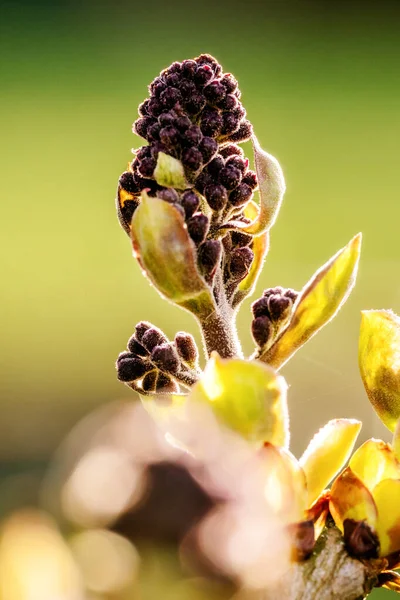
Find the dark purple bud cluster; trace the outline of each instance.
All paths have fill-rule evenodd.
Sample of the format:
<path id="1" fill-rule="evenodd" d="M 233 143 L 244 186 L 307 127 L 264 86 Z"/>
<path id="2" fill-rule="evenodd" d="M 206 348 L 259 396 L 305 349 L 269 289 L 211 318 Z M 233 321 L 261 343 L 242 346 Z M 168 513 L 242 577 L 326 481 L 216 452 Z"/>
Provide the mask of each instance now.
<path id="1" fill-rule="evenodd" d="M 258 346 L 262 348 L 271 343 L 278 333 L 287 323 L 292 313 L 293 305 L 299 294 L 292 289 L 285 289 L 279 286 L 277 287 L 268 289 L 263 292 L 263 296 L 252 304 L 253 319 L 251 328 L 253 337 Z"/>
<path id="2" fill-rule="evenodd" d="M 143 321 L 136 325 L 135 332 L 127 342 L 127 351 L 122 352 L 117 359 L 116 365 L 118 380 L 128 384 L 134 384 L 135 389 L 141 388 L 145 392 L 179 392 L 179 387 L 173 378 L 189 368 L 196 366 L 198 358 L 197 347 L 193 338 L 190 334 L 179 332 L 176 336 L 174 342 L 170 342 L 161 330 L 155 327 L 150 323 Z"/>

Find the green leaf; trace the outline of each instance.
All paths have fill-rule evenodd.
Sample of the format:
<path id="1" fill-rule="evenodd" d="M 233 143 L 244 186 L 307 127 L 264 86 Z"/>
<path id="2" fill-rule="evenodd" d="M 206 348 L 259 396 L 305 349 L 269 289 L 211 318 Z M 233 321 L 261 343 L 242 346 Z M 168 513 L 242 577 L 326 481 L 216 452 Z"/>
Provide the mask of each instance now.
<path id="1" fill-rule="evenodd" d="M 244 232 L 257 236 L 269 230 L 275 223 L 282 201 L 284 193 L 286 188 L 284 179 L 283 172 L 277 159 L 263 150 L 254 134 L 252 139 L 254 154 L 254 159 L 259 188 L 260 204 L 257 217 L 247 226 L 240 228 Z"/>
<path id="2" fill-rule="evenodd" d="M 179 305 L 199 314 L 208 314 L 214 310 L 214 304 L 208 286 L 198 272 L 197 265 L 196 249 L 188 234 L 184 220 L 179 211 L 172 205 L 158 198 L 151 198 L 143 191 L 141 204 L 134 213 L 131 226 L 131 234 L 134 252 L 144 272 L 160 293 L 168 299 Z"/>
<path id="3" fill-rule="evenodd" d="M 170 187 L 182 190 L 190 187 L 186 179 L 182 163 L 178 159 L 159 151 L 156 167 L 154 173 L 154 178 L 159 185 L 166 187 Z"/>
<path id="4" fill-rule="evenodd" d="M 348 297 L 355 283 L 359 261 L 361 241 L 361 234 L 357 234 L 351 241 L 316 272 L 300 293 L 294 307 L 292 316 L 288 325 L 268 350 L 262 353 L 258 358 L 276 368 L 280 367 L 290 359 L 298 349 L 302 346 L 335 316 Z"/>
<path id="5" fill-rule="evenodd" d="M 287 446 L 289 438 L 288 425 L 288 417 L 286 397 L 287 386 L 285 380 L 270 367 L 257 361 L 250 362 L 242 359 L 221 359 L 217 353 L 213 353 L 206 366 L 202 379 L 192 388 L 191 399 L 207 403 L 212 409 L 220 421 L 240 434 L 248 440 L 255 443 L 269 442 L 278 446 Z"/>
<path id="6" fill-rule="evenodd" d="M 400 417 L 400 318 L 391 311 L 387 310 L 371 310 L 362 312 L 359 345 L 359 364 L 361 376 L 367 393 L 371 403 L 379 417 L 389 430 L 395 431 L 396 425 Z"/>

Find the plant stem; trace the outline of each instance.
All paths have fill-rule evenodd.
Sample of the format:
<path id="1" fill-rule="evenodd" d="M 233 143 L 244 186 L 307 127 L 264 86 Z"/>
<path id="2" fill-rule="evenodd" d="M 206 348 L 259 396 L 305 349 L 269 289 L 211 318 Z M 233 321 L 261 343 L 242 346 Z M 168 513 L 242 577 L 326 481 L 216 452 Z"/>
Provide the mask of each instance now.
<path id="1" fill-rule="evenodd" d="M 271 588 L 260 593 L 256 600 L 363 600 L 378 583 L 378 575 L 385 566 L 385 559 L 368 560 L 363 562 L 349 556 L 344 546 L 343 539 L 337 527 L 330 526 L 320 537 L 313 555 L 306 561 L 294 564 L 285 577 Z"/>
<path id="2" fill-rule="evenodd" d="M 207 357 L 208 358 L 212 351 L 217 351 L 222 358 L 243 357 L 241 346 L 238 337 L 235 322 L 236 313 L 229 308 L 223 311 L 218 308 L 212 313 L 206 317 L 200 320 L 200 324 Z"/>

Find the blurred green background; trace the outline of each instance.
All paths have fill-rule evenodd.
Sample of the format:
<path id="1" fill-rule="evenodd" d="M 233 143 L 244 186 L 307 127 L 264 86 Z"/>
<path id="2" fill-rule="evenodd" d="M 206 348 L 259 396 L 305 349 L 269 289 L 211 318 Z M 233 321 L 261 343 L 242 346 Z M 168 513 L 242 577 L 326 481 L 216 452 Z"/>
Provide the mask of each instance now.
<path id="1" fill-rule="evenodd" d="M 391 308 L 400 312 L 400 267 L 398 170 L 400 129 L 399 92 L 399 2 L 341 3 L 269 1 L 137 2 L 88 1 L 26 2 L 2 3 L 0 84 L 1 194 L 0 241 L 1 297 L 0 412 L 1 511 L 21 502 L 19 487 L 11 485 L 14 474 L 34 474 L 42 469 L 65 434 L 84 414 L 109 401 L 130 396 L 115 379 L 114 362 L 139 319 L 151 320 L 171 335 L 183 328 L 199 336 L 191 316 L 165 303 L 144 279 L 132 256 L 129 241 L 117 223 L 114 207 L 116 182 L 140 141 L 130 131 L 150 80 L 171 62 L 209 52 L 239 79 L 243 101 L 262 145 L 281 161 L 287 181 L 287 191 L 281 214 L 272 234 L 271 252 L 257 289 L 279 284 L 300 288 L 314 271 L 361 229 L 365 237 L 358 285 L 338 318 L 296 355 L 283 371 L 291 387 L 289 395 L 294 453 L 301 453 L 313 432 L 332 416 L 358 417 L 364 421 L 363 436 L 390 437 L 369 406 L 358 375 L 357 340 L 361 308 Z M 246 350 L 251 353 L 249 300 L 239 314 L 239 328 Z"/>

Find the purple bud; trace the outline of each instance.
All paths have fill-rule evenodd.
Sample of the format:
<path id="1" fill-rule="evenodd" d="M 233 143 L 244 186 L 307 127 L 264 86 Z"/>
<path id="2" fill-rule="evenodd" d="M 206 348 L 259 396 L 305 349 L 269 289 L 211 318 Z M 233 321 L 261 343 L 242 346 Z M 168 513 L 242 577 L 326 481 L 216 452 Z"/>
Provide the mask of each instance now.
<path id="1" fill-rule="evenodd" d="M 129 352 L 135 355 L 140 356 L 147 356 L 147 352 L 145 348 L 138 342 L 134 335 L 128 340 L 127 347 L 129 351 Z"/>
<path id="2" fill-rule="evenodd" d="M 291 299 L 293 303 L 296 301 L 299 295 L 299 292 L 298 292 L 293 289 L 289 288 L 284 293 L 285 296 Z"/>
<path id="3" fill-rule="evenodd" d="M 144 117 L 136 120 L 133 125 L 133 132 L 137 134 L 137 135 L 146 139 L 147 134 L 149 127 L 155 123 L 154 119 L 150 117 Z"/>
<path id="4" fill-rule="evenodd" d="M 162 127 L 166 127 L 166 126 L 175 124 L 176 117 L 176 113 L 175 112 L 171 110 L 171 111 L 163 113 L 159 116 L 159 122 Z"/>
<path id="5" fill-rule="evenodd" d="M 236 249 L 231 253 L 230 260 L 229 269 L 232 276 L 234 280 L 240 280 L 244 278 L 247 274 L 253 261 L 254 255 L 251 249 L 246 247 Z"/>
<path id="6" fill-rule="evenodd" d="M 159 133 L 160 141 L 167 146 L 171 147 L 176 146 L 179 142 L 180 137 L 177 129 L 173 125 L 169 125 L 161 129 Z"/>
<path id="7" fill-rule="evenodd" d="M 214 138 L 210 137 L 203 137 L 199 145 L 199 149 L 202 154 L 204 163 L 209 162 L 218 150 L 218 144 Z"/>
<path id="8" fill-rule="evenodd" d="M 151 158 L 144 158 L 140 163 L 138 169 L 139 173 L 144 177 L 152 177 L 157 164 L 155 159 Z"/>
<path id="9" fill-rule="evenodd" d="M 194 79 L 197 84 L 201 86 L 206 85 L 212 79 L 214 75 L 213 71 L 209 65 L 204 64 L 198 67 L 196 72 L 194 75 Z"/>
<path id="10" fill-rule="evenodd" d="M 208 54 L 203 54 L 196 58 L 196 60 L 197 64 L 202 65 L 206 65 L 210 66 L 215 76 L 218 77 L 222 71 L 221 67 L 215 58 Z"/>
<path id="11" fill-rule="evenodd" d="M 193 60 L 185 60 L 184 62 L 183 60 L 181 67 L 181 71 L 183 76 L 189 79 L 192 79 L 195 73 L 197 68 L 197 63 Z"/>
<path id="12" fill-rule="evenodd" d="M 218 211 L 222 210 L 225 206 L 228 198 L 226 188 L 219 184 L 213 184 L 206 187 L 204 193 L 207 201 L 209 205 L 213 210 Z"/>
<path id="13" fill-rule="evenodd" d="M 236 80 L 234 76 L 232 74 L 228 73 L 222 77 L 221 82 L 224 86 L 229 94 L 233 92 L 236 91 L 238 85 Z"/>
<path id="14" fill-rule="evenodd" d="M 225 135 L 230 135 L 239 130 L 240 120 L 238 117 L 233 114 L 229 112 L 225 113 L 224 112 L 223 119 L 222 134 Z"/>
<path id="15" fill-rule="evenodd" d="M 181 93 L 183 98 L 187 98 L 196 93 L 197 93 L 197 90 L 195 84 L 191 81 L 185 80 L 185 79 L 181 81 L 179 85 L 179 89 Z"/>
<path id="16" fill-rule="evenodd" d="M 151 141 L 158 141 L 161 128 L 160 124 L 156 122 L 152 125 L 149 128 L 147 132 L 148 139 Z"/>
<path id="17" fill-rule="evenodd" d="M 160 100 L 165 108 L 173 108 L 177 103 L 181 101 L 182 97 L 180 92 L 177 88 L 169 87 L 163 91 L 160 96 Z"/>
<path id="18" fill-rule="evenodd" d="M 171 203 L 175 203 L 179 201 L 179 195 L 177 191 L 173 188 L 162 188 L 157 194 L 158 197 L 167 202 Z"/>
<path id="19" fill-rule="evenodd" d="M 166 75 L 164 79 L 167 86 L 170 87 L 176 87 L 179 85 L 181 77 L 176 73 L 171 73 L 167 75 Z"/>
<path id="20" fill-rule="evenodd" d="M 151 356 L 151 361 L 159 368 L 163 371 L 171 374 L 175 375 L 179 372 L 180 366 L 180 362 L 179 357 L 176 350 L 173 345 L 168 343 L 163 343 L 165 344 L 157 345 L 153 350 Z"/>
<path id="21" fill-rule="evenodd" d="M 188 117 L 184 116 L 181 116 L 176 119 L 175 124 L 175 125 L 179 131 L 183 132 L 185 131 L 192 126 L 192 122 L 191 121 Z"/>
<path id="22" fill-rule="evenodd" d="M 200 204 L 200 200 L 196 193 L 192 191 L 187 191 L 182 194 L 181 200 L 181 204 L 185 212 L 185 218 L 188 219 L 193 216 L 193 215 L 197 210 Z"/>
<path id="23" fill-rule="evenodd" d="M 120 381 L 127 382 L 134 381 L 141 378 L 147 372 L 153 367 L 141 359 L 127 353 L 123 353 L 117 360 L 116 366 L 117 370 L 117 376 Z"/>
<path id="24" fill-rule="evenodd" d="M 219 172 L 219 182 L 223 185 L 229 190 L 231 190 L 239 185 L 242 175 L 240 171 L 234 167 L 226 166 Z"/>
<path id="25" fill-rule="evenodd" d="M 252 312 L 254 317 L 256 318 L 262 316 L 268 316 L 269 318 L 268 298 L 262 297 L 261 298 L 254 302 L 251 307 Z"/>
<path id="26" fill-rule="evenodd" d="M 271 322 L 267 316 L 260 316 L 253 320 L 251 326 L 252 335 L 256 343 L 259 347 L 263 347 L 273 336 L 273 327 Z"/>
<path id="27" fill-rule="evenodd" d="M 203 159 L 200 150 L 194 147 L 190 147 L 183 152 L 182 158 L 182 162 L 184 166 L 191 170 L 195 171 L 199 169 L 202 164 Z"/>
<path id="28" fill-rule="evenodd" d="M 233 142 L 242 142 L 246 141 L 250 139 L 253 131 L 251 123 L 249 121 L 245 121 L 240 127 L 237 131 L 229 136 L 229 140 Z"/>
<path id="29" fill-rule="evenodd" d="M 244 174 L 247 168 L 249 163 L 248 159 L 237 155 L 236 155 L 229 157 L 226 162 L 226 165 L 232 166 L 240 170 L 242 174 Z"/>
<path id="30" fill-rule="evenodd" d="M 218 155 L 208 164 L 207 169 L 207 171 L 212 177 L 217 179 L 218 175 L 221 170 L 225 165 L 225 163 L 222 157 Z"/>
<path id="31" fill-rule="evenodd" d="M 166 337 L 158 328 L 152 327 L 146 331 L 140 341 L 145 348 L 150 352 L 152 351 L 155 346 L 168 342 Z"/>
<path id="32" fill-rule="evenodd" d="M 242 247 L 250 245 L 253 240 L 253 236 L 237 231 L 232 231 L 231 233 L 231 237 L 232 245 L 235 247 Z"/>
<path id="33" fill-rule="evenodd" d="M 182 135 L 184 142 L 185 142 L 191 146 L 197 146 L 202 138 L 202 134 L 200 129 L 197 125 L 193 125 Z"/>
<path id="34" fill-rule="evenodd" d="M 257 187 L 258 184 L 257 179 L 256 173 L 252 171 L 248 171 L 244 176 L 241 182 L 247 185 L 254 191 Z"/>
<path id="35" fill-rule="evenodd" d="M 227 94 L 222 100 L 217 103 L 218 107 L 222 109 L 224 111 L 232 111 L 237 107 L 238 103 L 238 99 L 232 94 Z"/>
<path id="36" fill-rule="evenodd" d="M 150 101 L 151 100 L 147 99 L 139 105 L 138 109 L 139 115 L 144 116 L 148 115 L 148 106 Z"/>
<path id="37" fill-rule="evenodd" d="M 162 104 L 160 101 L 153 97 L 150 101 L 148 107 L 148 113 L 154 117 L 157 117 L 162 113 L 164 109 Z"/>
<path id="38" fill-rule="evenodd" d="M 213 180 L 211 175 L 204 171 L 202 171 L 196 179 L 196 189 L 202 194 L 203 194 L 205 187 L 213 183 Z"/>
<path id="39" fill-rule="evenodd" d="M 214 81 L 207 85 L 204 89 L 204 94 L 207 100 L 211 104 L 216 104 L 225 98 L 226 94 L 226 88 L 218 81 Z"/>
<path id="40" fill-rule="evenodd" d="M 134 335 L 136 339 L 140 342 L 141 342 L 143 336 L 149 329 L 154 328 L 152 324 L 146 321 L 140 321 L 135 327 L 135 333 Z"/>
<path id="41" fill-rule="evenodd" d="M 175 382 L 171 380 L 171 378 L 163 373 L 159 373 L 157 378 L 156 389 L 157 392 L 170 393 L 175 393 L 179 391 L 179 386 Z"/>
<path id="42" fill-rule="evenodd" d="M 185 332 L 178 332 L 175 337 L 175 345 L 178 353 L 181 359 L 185 362 L 191 364 L 195 363 L 198 359 L 198 349 L 193 336 Z"/>
<path id="43" fill-rule="evenodd" d="M 185 102 L 185 108 L 187 112 L 191 115 L 196 115 L 205 107 L 206 101 L 203 95 L 199 93 L 195 93 L 188 98 Z"/>
<path id="44" fill-rule="evenodd" d="M 241 206 L 247 203 L 251 198 L 253 193 L 251 188 L 245 183 L 241 183 L 230 193 L 229 197 L 229 201 L 232 205 L 236 207 Z"/>
<path id="45" fill-rule="evenodd" d="M 198 250 L 198 262 L 202 273 L 206 276 L 214 275 L 217 268 L 220 263 L 222 254 L 222 243 L 218 240 L 207 240 L 201 244 Z"/>
<path id="46" fill-rule="evenodd" d="M 221 116 L 218 111 L 213 111 L 211 110 L 204 113 L 201 120 L 200 127 L 203 135 L 212 137 L 216 137 L 221 130 L 223 125 L 223 120 Z"/>
<path id="47" fill-rule="evenodd" d="M 283 295 L 285 290 L 284 289 L 284 288 L 280 286 L 276 286 L 276 287 L 266 289 L 263 293 L 263 296 L 268 298 L 269 296 L 274 295 Z"/>
<path id="48" fill-rule="evenodd" d="M 243 156 L 243 152 L 242 148 L 241 148 L 235 144 L 230 144 L 223 146 L 220 150 L 220 154 L 223 158 L 227 158 L 231 156 L 236 155 Z"/>
<path id="49" fill-rule="evenodd" d="M 288 315 L 291 309 L 293 304 L 290 298 L 280 295 L 276 295 L 274 294 L 267 297 L 269 312 L 272 320 L 277 322 L 285 319 Z"/>
<path id="50" fill-rule="evenodd" d="M 137 158 L 139 162 L 143 160 L 145 158 L 147 158 L 151 157 L 151 150 L 150 146 L 142 146 L 136 153 L 136 160 Z"/>
<path id="51" fill-rule="evenodd" d="M 172 63 L 168 69 L 168 72 L 171 73 L 181 73 L 182 69 L 182 64 L 176 61 L 173 63 Z"/>
<path id="52" fill-rule="evenodd" d="M 196 245 L 198 245 L 203 242 L 207 234 L 209 227 L 209 221 L 207 217 L 203 214 L 196 214 L 187 221 L 187 228 L 190 236 Z"/>
<path id="53" fill-rule="evenodd" d="M 133 173 L 129 171 L 123 172 L 119 179 L 119 184 L 123 190 L 133 194 L 137 194 L 141 191 L 140 190 L 134 177 Z"/>
<path id="54" fill-rule="evenodd" d="M 142 387 L 143 391 L 148 392 L 153 392 L 156 390 L 156 386 L 158 377 L 158 373 L 156 369 L 154 369 L 146 374 L 143 379 L 142 382 Z"/>

